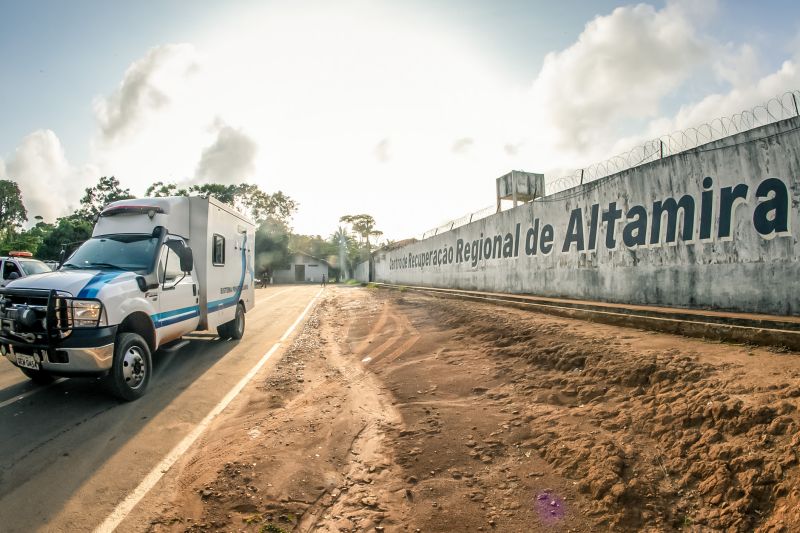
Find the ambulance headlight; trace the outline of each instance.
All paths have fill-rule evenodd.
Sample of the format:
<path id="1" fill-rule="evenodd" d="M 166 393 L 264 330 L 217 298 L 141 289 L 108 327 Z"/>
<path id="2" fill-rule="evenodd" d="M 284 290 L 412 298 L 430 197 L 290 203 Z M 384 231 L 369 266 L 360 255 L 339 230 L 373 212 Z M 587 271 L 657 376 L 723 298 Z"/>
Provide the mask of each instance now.
<path id="1" fill-rule="evenodd" d="M 68 323 L 73 327 L 97 327 L 107 325 L 107 321 L 104 313 L 102 303 L 96 300 L 70 300 L 67 312 L 68 314 Z"/>

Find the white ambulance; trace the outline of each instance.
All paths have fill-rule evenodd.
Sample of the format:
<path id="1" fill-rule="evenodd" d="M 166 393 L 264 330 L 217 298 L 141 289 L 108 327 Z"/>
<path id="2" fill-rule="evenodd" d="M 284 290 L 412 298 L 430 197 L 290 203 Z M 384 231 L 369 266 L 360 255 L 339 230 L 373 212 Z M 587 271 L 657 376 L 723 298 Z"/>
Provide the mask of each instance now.
<path id="1" fill-rule="evenodd" d="M 125 200 L 109 204 L 101 213 L 90 238 L 68 257 L 57 271 L 20 278 L 0 290 L 0 352 L 34 381 L 48 383 L 55 376 L 105 376 L 113 394 L 125 400 L 135 400 L 145 393 L 153 372 L 151 354 L 160 348 L 176 349 L 186 343 L 181 337 L 196 330 L 215 330 L 223 339 L 240 339 L 244 333 L 245 315 L 254 305 L 254 223 L 232 207 L 208 197 L 165 197 Z"/>

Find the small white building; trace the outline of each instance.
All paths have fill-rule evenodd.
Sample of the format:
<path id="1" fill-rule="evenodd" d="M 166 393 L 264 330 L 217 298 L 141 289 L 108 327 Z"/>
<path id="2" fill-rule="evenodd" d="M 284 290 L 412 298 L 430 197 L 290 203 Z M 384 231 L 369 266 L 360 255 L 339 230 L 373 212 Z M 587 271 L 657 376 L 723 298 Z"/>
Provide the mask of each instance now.
<path id="1" fill-rule="evenodd" d="M 273 271 L 273 283 L 321 283 L 323 274 L 326 280 L 330 280 L 329 270 L 330 264 L 326 261 L 301 252 L 295 252 L 292 257 L 292 261 L 288 269 L 277 269 Z"/>

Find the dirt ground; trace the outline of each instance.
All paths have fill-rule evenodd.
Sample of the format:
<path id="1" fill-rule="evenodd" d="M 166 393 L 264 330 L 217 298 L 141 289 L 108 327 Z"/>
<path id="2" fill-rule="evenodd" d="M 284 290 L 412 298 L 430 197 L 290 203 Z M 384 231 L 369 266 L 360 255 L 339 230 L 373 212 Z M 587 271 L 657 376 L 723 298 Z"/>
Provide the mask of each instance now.
<path id="1" fill-rule="evenodd" d="M 800 382 L 800 354 L 745 346 L 721 344 L 631 329 L 618 328 L 494 306 L 386 290 L 329 288 L 290 349 L 262 382 L 246 390 L 246 406 L 222 416 L 181 473 L 170 509 L 151 523 L 150 531 L 407 531 L 411 532 L 478 531 L 800 531 L 800 477 L 798 469 Z"/>

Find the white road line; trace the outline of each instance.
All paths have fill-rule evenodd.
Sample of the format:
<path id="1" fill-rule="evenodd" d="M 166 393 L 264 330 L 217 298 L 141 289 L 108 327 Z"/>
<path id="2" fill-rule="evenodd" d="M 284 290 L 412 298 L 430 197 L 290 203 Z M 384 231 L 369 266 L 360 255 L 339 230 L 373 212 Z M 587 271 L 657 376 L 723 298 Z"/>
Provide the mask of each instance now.
<path id="1" fill-rule="evenodd" d="M 323 290 L 321 288 L 315 295 L 297 319 L 289 328 L 280 340 L 274 344 L 262 357 L 258 362 L 225 396 L 188 435 L 187 435 L 149 472 L 140 483 L 108 516 L 93 532 L 97 533 L 111 533 L 125 519 L 144 496 L 150 491 L 163 476 L 200 436 L 218 414 L 222 412 L 280 347 L 283 340 L 289 336 L 312 307 Z"/>
<path id="2" fill-rule="evenodd" d="M 284 334 L 280 337 L 279 342 L 286 340 L 291 334 L 296 327 L 300 324 L 309 308 L 311 304 L 310 302 L 309 305 Z M 324 289 L 320 289 L 315 295 L 311 302 L 317 301 L 316 300 Z"/>
<path id="3" fill-rule="evenodd" d="M 68 379 L 63 377 L 54 381 L 48 385 L 43 386 L 39 386 L 24 393 L 4 401 L 0 403 L 0 408 L 2 408 L 33 395 L 52 386 L 62 382 Z"/>
<path id="4" fill-rule="evenodd" d="M 266 296 L 262 298 L 257 299 L 257 302 L 265 301 L 270 299 L 290 290 L 291 289 L 287 288 L 276 292 L 268 296 Z"/>

